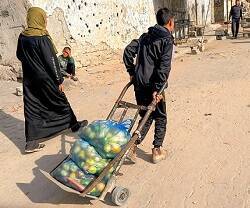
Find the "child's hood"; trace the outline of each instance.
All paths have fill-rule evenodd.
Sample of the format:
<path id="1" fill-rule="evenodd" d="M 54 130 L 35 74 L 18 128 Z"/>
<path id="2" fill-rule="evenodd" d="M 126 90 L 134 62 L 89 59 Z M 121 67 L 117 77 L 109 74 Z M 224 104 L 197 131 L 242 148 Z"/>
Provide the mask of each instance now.
<path id="1" fill-rule="evenodd" d="M 171 38 L 172 36 L 172 35 L 167 28 L 164 27 L 157 24 L 153 27 L 150 27 L 148 30 L 148 34 L 152 36 L 155 39 L 167 38 Z"/>

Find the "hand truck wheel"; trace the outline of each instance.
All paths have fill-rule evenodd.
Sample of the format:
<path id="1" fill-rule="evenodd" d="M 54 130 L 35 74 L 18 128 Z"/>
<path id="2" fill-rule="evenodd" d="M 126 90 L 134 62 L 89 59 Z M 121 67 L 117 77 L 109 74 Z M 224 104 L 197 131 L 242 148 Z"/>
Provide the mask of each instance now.
<path id="1" fill-rule="evenodd" d="M 115 204 L 119 206 L 120 206 L 124 205 L 127 201 L 130 195 L 130 193 L 128 189 L 123 187 L 115 187 L 112 192 L 111 195 L 111 201 Z"/>

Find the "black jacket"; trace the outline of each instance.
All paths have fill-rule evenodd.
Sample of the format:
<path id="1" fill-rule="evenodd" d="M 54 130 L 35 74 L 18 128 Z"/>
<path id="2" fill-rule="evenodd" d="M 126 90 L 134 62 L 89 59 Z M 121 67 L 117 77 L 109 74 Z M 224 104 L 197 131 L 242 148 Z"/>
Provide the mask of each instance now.
<path id="1" fill-rule="evenodd" d="M 62 84 L 63 80 L 60 70 L 59 63 L 52 44 L 51 40 L 46 36 L 31 37 L 27 37 L 21 34 L 18 40 L 18 45 L 16 54 L 18 59 L 22 62 L 23 74 L 23 81 L 26 82 L 26 81 L 31 82 L 38 84 L 38 82 L 46 80 L 50 80 L 57 85 Z"/>
<path id="2" fill-rule="evenodd" d="M 164 84 L 168 79 L 171 68 L 171 64 L 172 56 L 173 49 L 174 39 L 170 32 L 165 28 L 156 24 L 154 27 L 149 27 L 148 33 L 144 33 L 138 40 L 133 40 L 125 49 L 123 57 L 124 62 L 127 70 L 130 75 L 135 77 L 135 90 L 138 90 L 146 88 L 150 88 L 154 91 L 159 91 Z M 134 59 L 137 55 L 136 63 L 134 65 Z"/>
<path id="3" fill-rule="evenodd" d="M 232 17 L 234 19 L 240 19 L 241 18 L 242 20 L 242 7 L 240 6 L 235 5 L 231 8 L 230 13 L 230 19 Z"/>

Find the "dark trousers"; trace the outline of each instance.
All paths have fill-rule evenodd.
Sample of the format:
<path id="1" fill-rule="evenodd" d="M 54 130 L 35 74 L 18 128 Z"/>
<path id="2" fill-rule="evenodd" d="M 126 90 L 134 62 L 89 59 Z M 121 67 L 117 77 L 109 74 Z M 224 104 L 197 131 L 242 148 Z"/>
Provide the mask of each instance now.
<path id="1" fill-rule="evenodd" d="M 71 75 L 75 76 L 75 65 L 71 63 L 69 63 L 67 64 L 67 68 L 66 72 Z"/>
<path id="2" fill-rule="evenodd" d="M 240 18 L 233 18 L 232 21 L 232 33 L 233 37 L 237 37 L 238 35 L 240 22 Z"/>
<path id="3" fill-rule="evenodd" d="M 166 104 L 165 99 L 165 95 L 164 98 L 161 102 L 157 104 L 156 109 L 151 115 L 147 121 L 141 132 L 141 139 L 136 142 L 136 144 L 140 144 L 145 138 L 154 120 L 155 122 L 155 129 L 153 145 L 157 148 L 162 146 L 166 133 L 167 123 Z M 153 99 L 152 95 L 154 91 L 146 89 L 148 90 L 143 90 L 135 91 L 136 100 L 138 105 L 148 106 L 152 101 Z M 143 118 L 146 112 L 141 110 L 140 115 Z"/>

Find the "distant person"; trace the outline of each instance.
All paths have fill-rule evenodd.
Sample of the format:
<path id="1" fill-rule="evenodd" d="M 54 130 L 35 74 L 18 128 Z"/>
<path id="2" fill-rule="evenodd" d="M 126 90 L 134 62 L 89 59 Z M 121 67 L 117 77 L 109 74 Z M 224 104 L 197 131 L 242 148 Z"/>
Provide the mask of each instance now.
<path id="1" fill-rule="evenodd" d="M 61 54 L 58 58 L 60 69 L 61 72 L 64 77 L 70 78 L 75 81 L 78 81 L 78 79 L 75 75 L 75 63 L 74 59 L 71 55 L 71 48 L 69 47 L 65 47 L 62 52 L 62 56 Z"/>
<path id="2" fill-rule="evenodd" d="M 152 153 L 152 162 L 157 163 L 166 158 L 166 151 L 162 149 L 162 147 L 166 133 L 167 120 L 165 96 L 157 94 L 167 81 L 170 73 L 173 50 L 174 39 L 171 33 L 174 29 L 174 17 L 170 10 L 166 8 L 158 10 L 156 17 L 157 21 L 157 25 L 149 28 L 148 32 L 141 35 L 139 39 L 133 40 L 125 49 L 123 59 L 127 70 L 130 76 L 130 79 L 134 81 L 135 96 L 138 105 L 148 106 L 154 99 L 158 102 L 156 109 L 149 118 L 141 132 L 141 139 L 137 141 L 132 151 L 130 153 L 129 158 L 135 163 L 137 145 L 142 142 L 154 121 L 155 121 L 155 130 Z M 144 117 L 146 111 L 141 111 L 139 116 Z M 136 56 L 136 64 L 133 63 Z"/>
<path id="3" fill-rule="evenodd" d="M 237 39 L 239 30 L 240 22 L 240 21 L 242 18 L 242 8 L 240 2 L 240 0 L 236 0 L 235 5 L 231 8 L 229 18 L 230 20 L 232 17 L 232 37 L 236 39 Z"/>
<path id="4" fill-rule="evenodd" d="M 40 150 L 46 145 L 39 143 L 40 139 L 49 137 L 63 130 L 70 128 L 74 132 L 78 131 L 83 126 L 88 125 L 86 120 L 78 122 L 63 91 L 63 79 L 61 75 L 59 65 L 56 54 L 56 49 L 46 28 L 47 22 L 47 17 L 45 11 L 37 7 L 32 7 L 28 10 L 27 19 L 27 23 L 28 27 L 21 33 L 18 40 L 17 55 L 18 59 L 22 62 L 23 76 L 24 115 L 25 119 L 25 132 L 26 140 L 25 153 L 32 153 Z"/>

